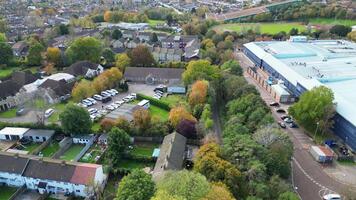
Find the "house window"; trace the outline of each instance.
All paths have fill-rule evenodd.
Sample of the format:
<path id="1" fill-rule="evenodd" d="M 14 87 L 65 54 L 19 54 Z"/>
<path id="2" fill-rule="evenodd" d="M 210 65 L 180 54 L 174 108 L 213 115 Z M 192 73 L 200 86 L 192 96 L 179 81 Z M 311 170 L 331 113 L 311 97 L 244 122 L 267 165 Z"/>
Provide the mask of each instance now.
<path id="1" fill-rule="evenodd" d="M 38 135 L 37 137 L 36 135 L 36 139 L 39 139 Z"/>
<path id="2" fill-rule="evenodd" d="M 80 190 L 76 190 L 77 193 L 80 193 Z"/>

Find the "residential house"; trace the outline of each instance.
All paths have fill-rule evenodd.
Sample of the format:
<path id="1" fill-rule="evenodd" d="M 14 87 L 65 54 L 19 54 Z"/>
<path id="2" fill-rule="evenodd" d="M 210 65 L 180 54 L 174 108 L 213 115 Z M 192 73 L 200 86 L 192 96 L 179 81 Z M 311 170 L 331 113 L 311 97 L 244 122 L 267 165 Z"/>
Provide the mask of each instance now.
<path id="1" fill-rule="evenodd" d="M 55 131 L 54 130 L 36 129 L 30 129 L 24 134 L 24 138 L 28 138 L 30 140 L 34 142 L 44 142 L 50 139 L 55 133 Z"/>
<path id="2" fill-rule="evenodd" d="M 107 145 L 108 141 L 108 135 L 106 134 L 101 134 L 99 138 L 98 139 L 98 143 L 103 145 Z"/>
<path id="3" fill-rule="evenodd" d="M 100 64 L 96 64 L 89 61 L 78 61 L 70 66 L 63 71 L 65 72 L 72 75 L 76 77 L 81 76 L 85 77 L 86 78 L 93 78 L 100 74 L 104 71 L 104 69 Z"/>
<path id="4" fill-rule="evenodd" d="M 129 40 L 126 44 L 125 47 L 129 49 L 133 49 L 140 45 L 141 43 L 141 41 L 137 38 L 133 40 Z"/>
<path id="5" fill-rule="evenodd" d="M 124 76 L 126 80 L 136 82 L 143 82 L 147 84 L 156 84 L 160 83 L 167 84 L 171 82 L 174 82 L 181 81 L 181 77 L 183 72 L 184 72 L 184 69 L 170 68 L 161 68 L 139 67 L 127 67 L 125 71 Z"/>
<path id="6" fill-rule="evenodd" d="M 164 48 L 157 47 L 153 48 L 152 54 L 154 58 L 157 62 L 162 62 L 160 63 L 167 62 L 171 62 L 175 61 L 177 62 L 182 61 L 183 51 L 180 49 L 170 49 Z"/>
<path id="7" fill-rule="evenodd" d="M 188 62 L 192 60 L 195 60 L 200 58 L 200 41 L 198 40 L 191 40 L 185 45 L 184 50 L 183 56 L 185 61 Z"/>
<path id="8" fill-rule="evenodd" d="M 178 49 L 176 48 L 184 49 L 188 43 L 194 40 L 199 41 L 199 40 L 198 36 L 194 35 L 171 35 L 173 36 L 168 36 L 168 37 L 162 40 L 162 47 L 165 48 L 171 48 Z"/>
<path id="9" fill-rule="evenodd" d="M 47 79 L 47 80 L 42 83 L 39 87 L 42 88 L 49 90 L 51 90 L 51 93 L 49 94 L 53 94 L 52 98 L 54 102 L 58 102 L 67 100 L 71 97 L 71 93 L 75 83 L 74 81 L 68 82 L 67 83 L 64 79 L 60 80 Z"/>
<path id="10" fill-rule="evenodd" d="M 168 37 L 168 34 L 166 33 L 156 33 L 157 37 L 159 42 L 163 42 L 161 41 L 165 39 Z"/>
<path id="11" fill-rule="evenodd" d="M 159 155 L 156 162 L 153 172 L 153 176 L 155 179 L 162 176 L 166 170 L 182 170 L 183 168 L 183 162 L 185 158 L 186 152 L 186 145 L 187 139 L 183 136 L 180 134 L 176 132 L 174 132 L 164 137 L 164 139 L 159 151 Z"/>
<path id="12" fill-rule="evenodd" d="M 172 61 L 176 61 L 177 62 L 182 60 L 183 51 L 180 49 L 168 49 L 167 54 L 167 61 L 172 62 Z"/>
<path id="13" fill-rule="evenodd" d="M 135 31 L 125 30 L 123 31 L 122 32 L 122 38 L 127 39 L 134 39 L 136 36 L 136 32 Z"/>
<path id="14" fill-rule="evenodd" d="M 141 42 L 145 41 L 146 42 L 150 41 L 152 36 L 152 33 L 150 32 L 138 32 L 137 37 Z"/>
<path id="15" fill-rule="evenodd" d="M 31 129 L 27 128 L 11 127 L 6 127 L 1 130 L 0 131 L 0 140 L 19 140 L 24 137 L 25 133 L 29 131 Z"/>
<path id="16" fill-rule="evenodd" d="M 23 57 L 27 56 L 29 49 L 29 45 L 24 41 L 20 41 L 16 43 L 12 46 L 13 54 L 18 57 Z"/>
<path id="17" fill-rule="evenodd" d="M 94 195 L 94 185 L 100 188 L 104 187 L 106 177 L 103 171 L 102 165 L 81 163 L 74 163 L 44 158 L 0 152 L 0 183 L 5 185 L 19 187 L 24 186 L 28 189 L 35 190 L 42 194 L 46 193 L 53 194 L 73 195 L 80 197 L 89 197 Z"/>
<path id="18" fill-rule="evenodd" d="M 38 79 L 29 71 L 18 71 L 13 73 L 9 79 L 5 80 L 2 82 L 0 82 L 0 111 L 4 111 L 14 107 L 23 102 L 24 100 L 25 99 L 19 97 L 18 94 L 20 90 L 24 85 L 32 83 L 36 81 Z"/>
<path id="19" fill-rule="evenodd" d="M 123 48 L 125 47 L 126 39 L 122 38 L 121 38 L 117 40 L 113 40 L 110 45 L 111 48 L 115 49 L 119 48 Z"/>

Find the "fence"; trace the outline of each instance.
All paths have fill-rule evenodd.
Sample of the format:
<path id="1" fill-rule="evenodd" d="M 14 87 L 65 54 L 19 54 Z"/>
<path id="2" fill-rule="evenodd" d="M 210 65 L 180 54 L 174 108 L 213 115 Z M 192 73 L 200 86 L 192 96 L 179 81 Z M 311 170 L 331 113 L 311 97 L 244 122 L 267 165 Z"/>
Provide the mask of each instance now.
<path id="1" fill-rule="evenodd" d="M 31 153 L 32 155 L 36 155 L 40 152 L 52 142 L 54 135 L 52 135 L 49 139 L 44 142 Z"/>
<path id="2" fill-rule="evenodd" d="M 89 141 L 81 151 L 81 152 L 72 160 L 76 162 L 77 161 L 84 155 L 93 144 L 96 139 L 97 139 L 98 135 L 94 135 L 96 136 L 92 136 L 89 140 Z"/>
<path id="3" fill-rule="evenodd" d="M 64 154 L 65 151 L 69 149 L 69 148 L 72 144 L 73 142 L 72 138 L 68 137 L 66 137 L 61 141 L 59 143 L 60 148 L 52 157 L 52 158 L 57 159 Z"/>

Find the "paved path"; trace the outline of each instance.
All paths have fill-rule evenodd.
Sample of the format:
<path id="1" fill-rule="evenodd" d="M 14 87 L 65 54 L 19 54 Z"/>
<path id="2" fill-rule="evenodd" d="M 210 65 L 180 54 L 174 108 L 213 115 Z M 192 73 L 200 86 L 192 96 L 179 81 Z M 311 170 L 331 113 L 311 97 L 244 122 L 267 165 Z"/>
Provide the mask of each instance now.
<path id="1" fill-rule="evenodd" d="M 356 186 L 347 185 L 337 181 L 329 177 L 323 170 L 323 166 L 316 162 L 311 156 L 308 152 L 308 148 L 313 143 L 311 139 L 299 129 L 293 129 L 288 127 L 286 131 L 291 137 L 291 139 L 294 145 L 294 149 L 292 161 L 292 170 L 293 184 L 297 193 L 299 194 L 302 200 L 316 200 L 320 199 L 325 194 L 335 192 L 340 193 L 344 193 L 349 190 L 350 191 L 356 190 Z M 264 89 L 260 87 L 254 79 L 253 79 L 245 72 L 244 76 L 249 83 L 255 85 L 260 94 L 262 98 L 267 104 L 274 101 L 274 99 Z M 244 53 L 238 52 L 236 56 L 244 70 L 246 70 L 248 66 L 252 66 L 253 65 L 249 59 L 245 57 Z M 276 121 L 280 121 L 280 115 L 272 110 L 272 114 Z"/>

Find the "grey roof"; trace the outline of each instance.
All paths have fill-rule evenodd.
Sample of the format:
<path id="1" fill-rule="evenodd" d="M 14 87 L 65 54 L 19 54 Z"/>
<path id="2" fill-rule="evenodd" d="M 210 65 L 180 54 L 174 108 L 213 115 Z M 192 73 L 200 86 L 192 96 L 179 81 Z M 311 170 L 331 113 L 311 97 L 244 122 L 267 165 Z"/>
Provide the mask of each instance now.
<path id="1" fill-rule="evenodd" d="M 99 65 L 100 64 L 93 63 L 89 61 L 78 61 L 67 68 L 63 71 L 74 76 L 78 76 L 85 75 L 89 69 L 94 69 L 95 71 Z"/>
<path id="2" fill-rule="evenodd" d="M 158 68 L 140 67 L 130 67 L 126 68 L 124 76 L 128 80 L 140 78 L 144 78 L 143 79 L 150 75 L 156 78 L 172 80 L 173 79 L 177 80 L 181 80 L 182 73 L 184 72 L 184 69 L 170 68 Z"/>
<path id="3" fill-rule="evenodd" d="M 181 170 L 183 166 L 183 164 L 185 153 L 186 143 L 187 139 L 183 136 L 180 134 L 176 132 L 175 132 L 165 136 L 165 137 L 162 144 L 160 148 L 160 153 L 155 165 L 154 169 L 154 173 L 158 173 L 162 172 L 166 170 Z"/>
<path id="4" fill-rule="evenodd" d="M 26 166 L 28 159 L 26 158 L 21 157 L 13 155 L 10 154 L 10 155 L 3 152 L 0 155 L 0 172 L 5 172 L 17 174 L 22 174 L 23 171 Z"/>
<path id="5" fill-rule="evenodd" d="M 55 131 L 53 130 L 37 129 L 31 129 L 25 133 L 24 136 L 32 136 L 47 137 L 52 137 L 50 136 L 54 135 Z"/>

